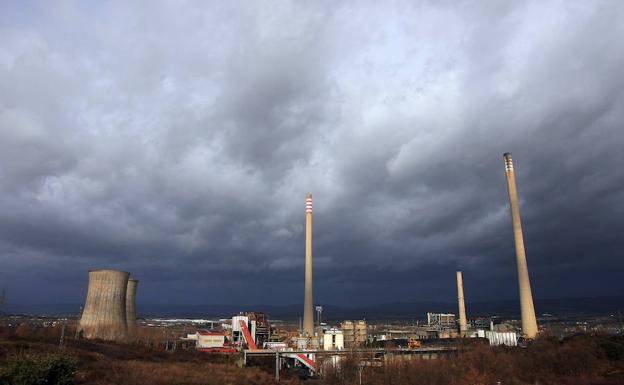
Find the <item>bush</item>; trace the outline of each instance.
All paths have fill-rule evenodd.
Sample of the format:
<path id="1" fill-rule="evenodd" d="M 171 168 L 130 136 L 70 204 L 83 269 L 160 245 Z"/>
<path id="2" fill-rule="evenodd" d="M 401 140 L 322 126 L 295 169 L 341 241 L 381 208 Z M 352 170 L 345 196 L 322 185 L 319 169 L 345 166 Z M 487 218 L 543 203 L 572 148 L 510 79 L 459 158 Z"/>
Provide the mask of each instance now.
<path id="1" fill-rule="evenodd" d="M 11 357 L 4 367 L 0 368 L 0 384 L 5 385 L 70 385 L 74 383 L 73 379 L 76 368 L 76 362 L 72 359 L 66 356 L 59 354 L 50 354 L 46 356 L 19 355 Z"/>
<path id="2" fill-rule="evenodd" d="M 601 343 L 601 347 L 605 353 L 608 359 L 613 361 L 624 360 L 624 341 L 620 340 L 612 339 L 614 340 L 606 340 Z"/>

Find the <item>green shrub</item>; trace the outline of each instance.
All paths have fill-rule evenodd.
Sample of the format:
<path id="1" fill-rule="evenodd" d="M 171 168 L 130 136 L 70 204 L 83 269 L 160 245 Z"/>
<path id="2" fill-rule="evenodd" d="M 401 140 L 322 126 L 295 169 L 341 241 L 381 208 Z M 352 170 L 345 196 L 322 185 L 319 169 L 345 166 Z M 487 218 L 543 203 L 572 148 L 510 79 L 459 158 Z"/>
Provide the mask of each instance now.
<path id="1" fill-rule="evenodd" d="M 76 368 L 76 362 L 72 359 L 64 355 L 58 354 L 50 354 L 46 356 L 19 355 L 11 357 L 6 364 L 6 365 L 0 368 L 0 385 L 70 385 L 74 383 L 73 379 Z"/>

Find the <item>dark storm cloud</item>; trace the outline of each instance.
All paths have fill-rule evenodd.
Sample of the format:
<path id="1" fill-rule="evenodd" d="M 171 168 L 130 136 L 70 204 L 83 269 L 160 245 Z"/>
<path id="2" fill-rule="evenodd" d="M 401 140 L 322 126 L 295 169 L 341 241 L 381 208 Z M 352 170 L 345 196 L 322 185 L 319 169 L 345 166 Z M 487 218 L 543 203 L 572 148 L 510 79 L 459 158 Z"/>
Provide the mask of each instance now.
<path id="1" fill-rule="evenodd" d="M 67 302 L 82 300 L 88 268 L 110 267 L 129 270 L 142 281 L 142 302 L 301 302 L 303 269 L 303 197 L 308 190 L 315 196 L 315 273 L 317 298 L 321 303 L 439 299 L 452 300 L 455 268 L 464 270 L 467 291 L 474 299 L 509 298 L 516 296 L 513 246 L 501 153 L 511 150 L 516 164 L 529 261 L 536 297 L 624 293 L 617 273 L 624 267 L 619 254 L 624 214 L 624 133 L 624 50 L 623 7 L 616 1 L 574 4 L 556 2 L 475 4 L 471 3 L 315 4 L 125 4 L 37 6 L 4 3 L 0 18 L 0 282 L 18 301 Z"/>

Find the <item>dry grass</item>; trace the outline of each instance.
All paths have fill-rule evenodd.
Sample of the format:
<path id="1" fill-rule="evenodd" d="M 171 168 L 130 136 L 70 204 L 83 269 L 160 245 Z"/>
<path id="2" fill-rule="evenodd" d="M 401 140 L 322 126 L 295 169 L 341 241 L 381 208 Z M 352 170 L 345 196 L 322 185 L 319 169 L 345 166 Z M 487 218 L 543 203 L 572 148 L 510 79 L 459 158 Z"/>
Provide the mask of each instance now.
<path id="1" fill-rule="evenodd" d="M 561 341 L 545 337 L 537 340 L 527 348 L 492 348 L 482 344 L 468 343 L 457 357 L 428 360 L 396 361 L 385 361 L 381 367 L 364 367 L 362 374 L 362 385 L 494 385 L 545 385 L 549 384 L 564 385 L 609 385 L 624 384 L 624 337 L 588 336 L 577 336 Z M 342 363 L 341 367 L 327 370 L 323 379 L 324 385 L 351 385 L 360 384 L 356 357 Z"/>
<path id="2" fill-rule="evenodd" d="M 384 361 L 381 367 L 364 367 L 361 385 L 499 385 L 609 385 L 624 384 L 624 337 L 586 335 L 573 337 L 562 341 L 546 337 L 540 338 L 527 348 L 492 348 L 481 343 L 468 342 L 456 357 L 427 360 L 397 361 Z M 274 384 L 271 360 L 256 363 L 267 368 L 252 367 L 242 368 L 238 366 L 238 357 L 213 355 L 190 351 L 166 352 L 142 345 L 125 345 L 93 341 L 77 341 L 69 338 L 63 351 L 77 361 L 78 371 L 75 378 L 78 385 L 173 385 L 177 384 L 196 385 L 225 384 Z M 59 351 L 58 340 L 53 334 L 29 333 L 22 329 L 18 335 L 0 330 L 0 366 L 9 356 L 18 354 L 43 355 Z M 330 385 L 360 385 L 358 358 L 354 357 L 343 361 L 340 367 L 327 369 L 321 378 L 310 383 Z M 300 384 L 300 380 L 284 375 L 280 384 Z"/>
<path id="3" fill-rule="evenodd" d="M 264 371 L 258 368 L 242 368 L 236 365 L 237 361 L 236 357 L 212 355 L 191 351 L 166 352 L 139 345 L 126 345 L 95 341 L 77 341 L 69 339 L 61 352 L 76 359 L 78 368 L 75 378 L 76 385 L 168 385 L 255 384 L 262 385 L 275 383 L 272 371 Z M 0 367 L 10 356 L 21 355 L 43 355 L 60 352 L 57 339 L 39 336 L 11 334 L 8 339 L 0 340 Z"/>
<path id="4" fill-rule="evenodd" d="M 83 384 L 106 385 L 110 384 L 141 385 L 147 384 L 158 385 L 181 384 L 196 385 L 229 384 L 275 384 L 272 376 L 257 369 L 249 368 L 239 368 L 235 366 L 222 364 L 173 362 L 160 363 L 130 360 L 132 361 L 113 361 L 97 367 L 92 366 L 78 372 L 76 384 Z"/>

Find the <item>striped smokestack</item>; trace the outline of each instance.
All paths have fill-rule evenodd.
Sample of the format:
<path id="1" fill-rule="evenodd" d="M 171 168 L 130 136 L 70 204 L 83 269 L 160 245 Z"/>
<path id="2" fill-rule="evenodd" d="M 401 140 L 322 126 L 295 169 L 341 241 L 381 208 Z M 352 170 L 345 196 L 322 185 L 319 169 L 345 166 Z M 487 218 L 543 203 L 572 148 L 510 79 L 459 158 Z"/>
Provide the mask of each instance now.
<path id="1" fill-rule="evenodd" d="M 512 221 L 515 244 L 517 268 L 519 285 L 521 309 L 522 325 L 522 330 L 525 337 L 531 339 L 536 337 L 538 331 L 529 277 L 524 244 L 515 178 L 513 163 L 511 153 L 504 153 L 504 159 Z"/>
<path id="2" fill-rule="evenodd" d="M 463 285 L 462 271 L 456 271 L 457 280 L 458 300 L 459 316 L 460 336 L 465 338 L 467 330 L 467 321 L 465 307 Z"/>
<path id="3" fill-rule="evenodd" d="M 314 323 L 313 300 L 312 275 L 312 194 L 308 193 L 306 197 L 305 209 L 306 215 L 306 229 L 305 252 L 305 297 L 304 306 L 303 329 L 303 334 L 309 336 L 314 336 Z"/>

